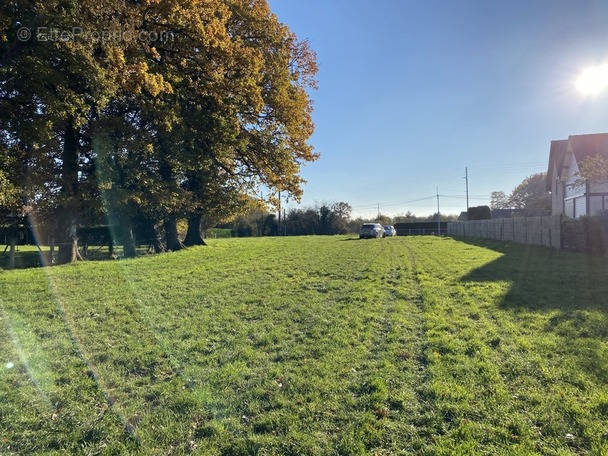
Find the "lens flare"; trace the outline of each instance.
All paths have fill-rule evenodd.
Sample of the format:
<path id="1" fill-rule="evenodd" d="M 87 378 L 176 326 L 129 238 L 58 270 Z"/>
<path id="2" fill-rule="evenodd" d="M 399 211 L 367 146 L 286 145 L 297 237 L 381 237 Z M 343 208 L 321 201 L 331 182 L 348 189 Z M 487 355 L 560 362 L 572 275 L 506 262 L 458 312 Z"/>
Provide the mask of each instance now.
<path id="1" fill-rule="evenodd" d="M 586 69 L 579 77 L 576 82 L 576 87 L 581 93 L 591 95 L 596 95 L 603 91 L 608 85 L 608 63 L 597 67 Z"/>

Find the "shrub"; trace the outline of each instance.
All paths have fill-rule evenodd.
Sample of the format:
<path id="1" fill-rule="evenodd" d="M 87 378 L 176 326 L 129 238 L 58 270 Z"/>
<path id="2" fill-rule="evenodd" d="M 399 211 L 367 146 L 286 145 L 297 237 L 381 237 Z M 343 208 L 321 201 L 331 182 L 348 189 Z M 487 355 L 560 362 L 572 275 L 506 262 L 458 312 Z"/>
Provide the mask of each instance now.
<path id="1" fill-rule="evenodd" d="M 468 210 L 468 220 L 487 220 L 492 218 L 491 214 L 491 210 L 489 206 L 478 206 L 476 207 L 470 207 Z"/>
<path id="2" fill-rule="evenodd" d="M 561 229 L 562 233 L 562 245 L 564 249 L 589 253 L 595 255 L 605 255 L 608 251 L 608 213 L 605 211 L 595 216 L 584 216 L 578 219 L 566 219 L 562 221 Z"/>

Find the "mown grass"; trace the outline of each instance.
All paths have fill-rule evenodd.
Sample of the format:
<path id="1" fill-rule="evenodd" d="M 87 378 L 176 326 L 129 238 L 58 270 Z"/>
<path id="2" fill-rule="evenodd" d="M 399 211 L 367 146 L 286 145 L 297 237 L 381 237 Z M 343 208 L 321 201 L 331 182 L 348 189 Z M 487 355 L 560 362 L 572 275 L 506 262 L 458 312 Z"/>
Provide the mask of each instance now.
<path id="1" fill-rule="evenodd" d="M 0 271 L 0 454 L 306 454 L 315 455 L 338 454 L 608 454 L 608 310 L 605 260 L 543 249 L 493 243 L 467 243 L 447 238 L 401 238 L 361 241 L 347 237 L 305 237 L 297 238 L 219 239 L 183 252 L 136 259 L 14 271 Z"/>

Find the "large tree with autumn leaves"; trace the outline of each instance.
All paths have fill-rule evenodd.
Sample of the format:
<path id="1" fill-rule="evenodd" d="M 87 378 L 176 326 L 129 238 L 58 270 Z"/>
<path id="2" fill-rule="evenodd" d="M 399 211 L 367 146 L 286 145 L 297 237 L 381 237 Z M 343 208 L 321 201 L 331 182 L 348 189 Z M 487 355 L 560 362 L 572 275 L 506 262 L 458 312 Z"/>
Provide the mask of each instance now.
<path id="1" fill-rule="evenodd" d="M 133 225 L 143 222 L 164 232 L 164 247 L 173 250 L 183 247 L 177 236 L 176 220 L 184 218 L 189 221 L 187 244 L 201 244 L 200 227 L 203 216 L 231 213 L 261 186 L 277 189 L 298 198 L 301 194 L 300 165 L 318 158 L 308 141 L 313 131 L 311 102 L 307 90 L 315 87 L 316 62 L 314 52 L 273 15 L 265 0 L 46 0 L 10 0 L 0 5 L 0 154 L 13 164 L 2 172 L 3 188 L 11 189 L 10 201 L 32 208 L 32 219 L 50 226 L 60 247 L 58 261 L 62 263 L 77 259 L 77 226 L 102 221 L 119 229 L 126 256 L 134 255 Z"/>

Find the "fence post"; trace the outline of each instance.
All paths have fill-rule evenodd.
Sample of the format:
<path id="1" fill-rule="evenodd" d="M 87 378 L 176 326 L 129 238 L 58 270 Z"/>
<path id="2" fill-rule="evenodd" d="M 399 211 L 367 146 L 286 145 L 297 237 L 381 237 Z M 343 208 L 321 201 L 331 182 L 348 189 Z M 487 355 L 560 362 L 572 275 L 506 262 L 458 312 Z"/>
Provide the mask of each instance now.
<path id="1" fill-rule="evenodd" d="M 513 223 L 512 224 L 512 242 L 516 242 L 516 227 L 515 218 L 512 218 Z"/>
<path id="2" fill-rule="evenodd" d="M 544 246 L 544 239 L 543 234 L 544 236 L 543 229 L 543 216 L 540 216 L 540 230 L 541 234 L 540 241 L 541 246 Z"/>

